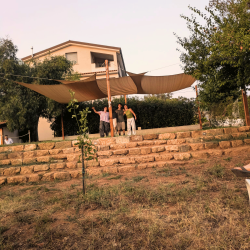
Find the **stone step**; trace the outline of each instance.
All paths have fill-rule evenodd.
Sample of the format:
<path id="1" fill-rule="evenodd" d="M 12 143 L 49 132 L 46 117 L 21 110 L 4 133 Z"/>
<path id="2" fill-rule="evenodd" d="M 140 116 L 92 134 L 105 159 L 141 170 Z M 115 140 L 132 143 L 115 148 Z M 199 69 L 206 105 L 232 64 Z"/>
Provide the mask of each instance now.
<path id="1" fill-rule="evenodd" d="M 147 146 L 167 144 L 170 145 L 177 145 L 187 143 L 196 143 L 205 141 L 220 140 L 240 139 L 244 139 L 248 137 L 250 138 L 250 132 L 243 132 L 245 131 L 234 133 L 229 133 L 230 131 L 234 132 L 234 130 L 238 128 L 229 128 L 229 130 L 225 129 L 228 133 L 223 134 L 223 129 L 220 129 L 221 133 L 214 133 L 202 132 L 205 134 L 199 134 L 203 131 L 183 132 L 179 132 L 186 136 L 177 136 L 173 133 L 159 134 L 158 138 L 152 137 L 153 139 L 150 140 L 149 137 L 142 138 L 144 137 L 142 135 L 138 136 L 131 136 L 128 142 L 127 138 L 122 137 L 120 138 L 125 140 L 120 143 L 117 143 L 115 138 L 105 138 L 94 141 L 98 151 L 106 151 L 110 149 L 112 150 L 129 148 L 133 148 L 139 146 Z M 194 133 L 192 132 L 198 133 L 198 137 L 196 134 L 192 137 L 186 135 L 188 133 Z M 155 136 L 153 135 L 147 135 L 150 136 Z M 210 131 L 215 131 L 211 129 Z"/>
<path id="2" fill-rule="evenodd" d="M 244 145 L 249 145 L 250 143 L 250 138 L 248 139 L 238 139 L 227 141 L 221 141 L 199 142 L 186 144 L 187 143 L 183 142 L 184 144 L 178 143 L 180 144 L 164 144 L 149 146 L 139 146 L 131 148 L 128 148 L 120 147 L 120 149 L 114 150 L 99 151 L 97 152 L 97 156 L 101 158 L 110 158 L 111 156 L 130 155 L 146 155 L 152 153 L 156 153 L 165 151 L 170 152 L 181 152 L 194 151 L 206 149 L 210 149 L 219 148 L 223 149 L 227 148 L 236 147 Z"/>
<path id="3" fill-rule="evenodd" d="M 98 159 L 99 166 L 104 167 L 116 165 L 117 166 L 129 164 L 139 164 L 149 162 L 166 161 L 175 160 L 180 161 L 187 160 L 193 158 L 208 158 L 209 156 L 232 155 L 238 154 L 241 152 L 250 152 L 250 148 L 248 145 L 244 145 L 239 142 L 239 144 L 236 144 L 234 148 L 228 147 L 228 144 L 221 147 L 214 147 L 213 145 L 208 147 L 191 151 L 183 152 L 178 152 L 178 148 L 173 148 L 169 151 L 166 150 L 161 152 L 154 153 L 150 153 L 143 155 L 136 154 L 134 155 L 114 155 L 107 158 Z M 229 144 L 230 146 L 230 141 Z"/>
<path id="4" fill-rule="evenodd" d="M 245 127 L 235 128 L 214 129 L 172 133 L 156 134 L 143 135 L 131 136 L 123 136 L 111 138 L 101 138 L 96 140 L 92 140 L 97 147 L 102 148 L 101 146 L 108 146 L 115 147 L 112 149 L 117 149 L 114 144 L 118 145 L 123 144 L 128 144 L 127 148 L 136 147 L 134 146 L 129 146 L 128 142 L 129 143 L 135 143 L 130 145 L 134 145 L 138 142 L 138 146 L 154 145 L 164 144 L 164 141 L 167 140 L 169 145 L 174 145 L 183 143 L 187 143 L 200 142 L 200 140 L 227 139 L 245 138 L 250 137 L 250 127 L 246 126 Z M 56 152 L 62 152 L 66 154 L 69 149 L 75 148 L 75 150 L 79 150 L 76 145 L 76 140 L 72 141 L 47 142 L 28 144 L 23 144 L 15 146 L 7 145 L 0 146 L 0 153 L 25 152 L 36 151 L 40 151 L 39 155 L 43 156 L 44 150 L 48 150 L 50 154 L 58 154 Z M 185 138 L 185 142 L 183 141 Z"/>
<path id="5" fill-rule="evenodd" d="M 174 161 L 162 161 L 146 162 L 138 164 L 134 164 L 120 165 L 112 166 L 114 165 L 104 167 L 102 168 L 93 168 L 87 169 L 87 173 L 94 176 L 105 173 L 114 174 L 120 173 L 131 172 L 136 170 L 140 170 L 148 168 L 161 168 L 171 166 L 178 166 L 176 165 L 182 166 L 186 164 L 187 164 L 188 161 L 183 162 L 172 160 Z"/>
<path id="6" fill-rule="evenodd" d="M 127 144 L 117 144 L 119 149 L 114 150 L 110 149 L 103 151 L 102 150 L 97 152 L 97 157 L 99 158 L 99 162 L 101 162 L 105 159 L 109 159 L 125 157 L 129 157 L 143 155 L 148 155 L 156 153 L 167 152 L 165 153 L 178 152 L 182 153 L 187 152 L 198 151 L 206 149 L 220 149 L 233 148 L 241 146 L 250 144 L 250 139 L 237 139 L 233 140 L 221 141 L 199 142 L 186 144 L 168 144 L 169 141 L 164 140 L 165 144 L 160 143 L 156 145 L 155 143 L 149 147 L 146 140 L 146 144 L 142 144 L 138 147 L 138 143 L 129 143 L 131 147 L 127 147 Z M 0 166 L 4 167 L 9 165 L 16 166 L 22 166 L 34 164 L 43 164 L 41 163 L 55 164 L 67 162 L 80 161 L 80 152 L 78 148 L 71 148 L 63 149 L 41 150 L 32 151 L 26 152 L 15 152 L 7 154 L 0 154 Z M 114 148 L 111 144 L 110 148 Z M 174 139 L 177 140 L 184 140 L 182 139 Z M 149 142 L 155 142 L 154 140 Z M 100 149 L 104 149 L 103 147 Z"/>
<path id="7" fill-rule="evenodd" d="M 72 162 L 53 163 L 49 164 L 38 164 L 22 166 L 13 166 L 2 168 L 0 168 L 0 176 L 6 176 L 19 175 L 37 173 L 39 174 L 50 171 L 60 170 L 64 169 L 69 170 L 73 169 L 82 168 L 82 164 L 76 161 Z M 99 166 L 99 162 L 93 160 L 91 161 L 86 161 L 85 163 L 85 167 L 88 168 L 97 167 Z"/>
<path id="8" fill-rule="evenodd" d="M 73 178 L 77 178 L 82 177 L 82 169 L 76 169 L 74 170 L 70 170 L 66 171 L 58 170 L 42 173 L 25 173 L 17 175 L 7 176 L 0 176 L 0 185 L 7 184 L 21 183 L 32 182 L 46 181 L 61 180 L 67 180 Z M 137 165 L 134 164 L 117 167 L 111 166 L 104 168 L 94 168 L 86 169 L 86 175 L 97 176 L 105 173 L 114 174 L 130 172 L 138 170 L 141 170 L 149 168 L 160 168 L 172 166 L 182 166 L 186 164 L 186 162 L 182 162 L 172 161 L 171 162 L 161 161 L 163 162 L 145 163 Z"/>
<path id="9" fill-rule="evenodd" d="M 97 161 L 93 160 L 85 162 L 85 166 L 90 172 L 93 169 L 100 171 L 106 171 L 102 169 L 105 169 L 113 167 L 118 168 L 129 165 L 138 166 L 142 166 L 146 164 L 158 164 L 159 162 L 182 161 L 186 161 L 192 158 L 202 159 L 207 158 L 211 156 L 220 156 L 225 155 L 232 156 L 250 152 L 250 146 L 245 146 L 241 147 L 224 149 L 207 149 L 203 150 L 180 153 L 181 152 L 163 152 L 145 155 L 140 155 L 121 157 L 115 157 L 100 159 Z M 75 161 L 69 162 L 55 163 L 45 164 L 41 164 L 22 166 L 14 167 L 0 168 L 0 176 L 10 176 L 28 174 L 35 174 L 33 173 L 42 174 L 48 172 L 55 171 L 59 171 L 63 170 L 70 171 L 74 169 L 81 168 L 82 164 Z"/>
<path id="10" fill-rule="evenodd" d="M 132 136 L 128 137 L 102 138 L 97 140 L 93 140 L 94 145 L 96 145 L 98 150 L 99 151 L 116 150 L 120 149 L 140 147 L 166 144 L 169 145 L 178 145 L 188 143 L 196 143 L 206 141 L 219 140 L 242 139 L 250 137 L 250 127 L 242 127 L 240 128 L 231 128 L 204 130 L 185 132 L 158 134 Z M 64 141 L 60 142 L 53 142 L 33 144 L 24 144 L 16 146 L 0 146 L 0 160 L 7 159 L 15 159 L 30 158 L 35 156 L 39 157 L 52 155 L 65 154 L 70 154 L 75 152 L 79 152 L 79 148 L 75 145 L 77 141 Z"/>
<path id="11" fill-rule="evenodd" d="M 138 155 L 146 155 L 159 152 L 185 152 L 216 148 L 225 148 L 236 147 L 248 144 L 250 144 L 250 139 L 246 138 L 250 136 L 249 127 L 243 127 L 239 128 L 230 128 L 205 130 L 186 132 L 144 135 L 126 137 L 104 138 L 93 141 L 97 148 L 97 156 L 100 158 L 110 158 L 111 156 Z M 29 164 L 50 163 L 58 163 L 76 161 L 79 159 L 80 153 L 79 148 L 75 145 L 76 141 L 65 141 L 61 142 L 54 142 L 34 144 L 26 144 L 15 146 L 0 147 L 0 166 L 6 166 L 10 165 L 15 166 L 20 166 Z"/>
<path id="12" fill-rule="evenodd" d="M 244 146 L 242 147 L 223 149 L 214 149 L 195 151 L 188 153 L 172 153 L 174 154 L 166 153 L 153 154 L 146 156 L 135 156 L 134 159 L 130 159 L 126 161 L 121 160 L 112 162 L 106 162 L 106 164 L 98 163 L 94 164 L 94 161 L 88 162 L 86 171 L 88 175 L 99 175 L 105 173 L 115 174 L 128 172 L 150 168 L 157 168 L 166 167 L 169 165 L 184 165 L 194 158 L 203 159 L 212 156 L 218 157 L 229 156 L 237 156 L 235 155 L 250 153 L 250 146 Z M 52 181 L 55 179 L 60 179 L 60 180 L 72 178 L 77 178 L 81 176 L 81 171 L 82 164 L 75 162 L 66 162 L 68 163 L 47 164 L 28 166 L 4 168 L 6 169 L 0 168 L 0 184 L 11 183 L 37 182 L 40 181 Z"/>
<path id="13" fill-rule="evenodd" d="M 62 180 L 66 180 L 72 178 L 77 178 L 80 176 L 81 172 L 80 170 L 73 170 L 69 171 L 52 171 L 45 173 L 40 173 L 24 174 L 9 176 L 4 176 L 0 177 L 0 185 L 3 184 L 23 183 L 30 182 L 48 181 L 52 181 L 56 179 Z"/>
<path id="14" fill-rule="evenodd" d="M 59 142 L 51 142 L 33 143 L 29 144 L 13 145 L 15 146 L 11 145 L 5 146 L 7 145 L 0 146 L 0 153 L 1 153 L 8 152 L 6 153 L 15 152 L 24 152 L 36 150 L 47 150 L 58 149 L 62 150 L 65 149 L 70 148 L 75 145 L 73 145 L 72 141 L 61 141 Z"/>

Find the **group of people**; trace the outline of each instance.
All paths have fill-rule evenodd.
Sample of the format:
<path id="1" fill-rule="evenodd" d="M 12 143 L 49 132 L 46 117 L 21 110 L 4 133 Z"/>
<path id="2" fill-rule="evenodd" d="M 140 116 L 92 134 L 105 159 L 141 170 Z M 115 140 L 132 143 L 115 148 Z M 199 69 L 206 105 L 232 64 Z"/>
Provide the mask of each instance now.
<path id="1" fill-rule="evenodd" d="M 125 135 L 125 121 L 124 117 L 126 114 L 127 120 L 127 135 L 131 135 L 131 130 L 133 135 L 137 134 L 136 133 L 136 129 L 135 120 L 137 119 L 136 115 L 133 110 L 126 105 L 125 104 L 123 109 L 122 104 L 118 103 L 118 109 L 113 109 L 112 111 L 114 132 L 119 134 L 120 136 L 123 132 L 123 135 Z M 100 118 L 99 132 L 101 137 L 104 137 L 104 135 L 108 136 L 110 131 L 110 121 L 108 109 L 106 106 L 103 111 L 96 111 L 94 107 L 92 107 L 95 113 L 99 114 Z M 13 144 L 13 140 L 6 135 L 5 134 L 4 144 L 9 145 L 9 144 Z"/>
<path id="2" fill-rule="evenodd" d="M 136 124 L 135 126 L 136 115 L 133 110 L 126 105 L 125 104 L 123 109 L 121 103 L 118 104 L 118 109 L 114 110 L 112 110 L 112 114 L 113 122 L 114 132 L 119 134 L 120 136 L 123 132 L 123 135 L 125 135 L 125 122 L 124 117 L 126 114 L 127 120 L 127 129 L 128 135 L 131 135 L 131 127 L 132 129 L 132 134 L 135 135 L 136 133 Z M 94 107 L 92 107 L 92 108 L 95 113 L 100 115 L 100 123 L 99 128 L 100 136 L 104 138 L 104 135 L 108 136 L 110 129 L 110 122 L 108 108 L 106 107 L 105 106 L 103 111 L 96 111 Z"/>

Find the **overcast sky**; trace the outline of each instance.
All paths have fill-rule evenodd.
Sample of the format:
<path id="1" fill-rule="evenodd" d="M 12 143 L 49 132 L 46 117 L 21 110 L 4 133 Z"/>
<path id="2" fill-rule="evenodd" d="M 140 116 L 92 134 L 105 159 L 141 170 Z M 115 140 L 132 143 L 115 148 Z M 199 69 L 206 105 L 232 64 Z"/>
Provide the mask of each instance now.
<path id="1" fill-rule="evenodd" d="M 157 0 L 151 1 L 143 0 L 129 0 L 123 1 L 107 0 L 103 1 L 97 0 L 45 0 L 41 1 L 37 0 L 0 0 L 1 5 L 0 26 L 0 37 L 5 38 L 7 35 L 17 45 L 19 50 L 17 56 L 21 58 L 31 54 L 31 48 L 33 45 L 35 53 L 69 40 L 121 47 L 123 54 L 126 67 L 127 70 L 135 73 L 139 73 L 152 70 L 148 75 L 169 75 L 182 73 L 179 58 L 180 54 L 176 49 L 178 45 L 173 34 L 174 32 L 183 37 L 189 35 L 185 20 L 179 18 L 181 14 L 191 16 L 188 5 L 204 10 L 205 6 L 208 5 L 208 0 Z M 195 97 L 195 92 L 191 88 L 174 93 L 174 97 L 182 96 L 191 97 Z M 176 64 L 159 70 L 153 70 L 173 64 Z"/>

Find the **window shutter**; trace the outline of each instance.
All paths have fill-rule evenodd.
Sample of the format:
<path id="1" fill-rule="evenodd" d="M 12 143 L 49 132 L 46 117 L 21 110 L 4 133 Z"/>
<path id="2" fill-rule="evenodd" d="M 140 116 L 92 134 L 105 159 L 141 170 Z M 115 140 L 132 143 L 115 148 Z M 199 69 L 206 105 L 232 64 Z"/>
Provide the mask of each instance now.
<path id="1" fill-rule="evenodd" d="M 74 52 L 70 53 L 66 53 L 66 59 L 74 63 L 77 63 L 77 52 Z"/>

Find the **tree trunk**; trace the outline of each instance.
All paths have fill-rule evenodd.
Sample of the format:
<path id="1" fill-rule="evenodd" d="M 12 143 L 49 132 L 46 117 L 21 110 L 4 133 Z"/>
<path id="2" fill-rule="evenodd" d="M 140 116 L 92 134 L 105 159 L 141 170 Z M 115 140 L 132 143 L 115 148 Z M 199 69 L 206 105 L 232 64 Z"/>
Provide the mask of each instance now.
<path id="1" fill-rule="evenodd" d="M 39 117 L 36 122 L 33 123 L 31 129 L 30 128 L 31 137 L 31 141 L 36 142 L 38 141 L 38 125 Z"/>

